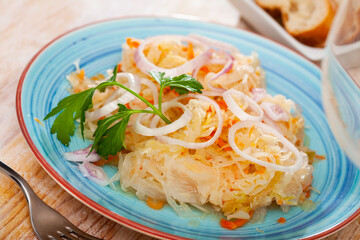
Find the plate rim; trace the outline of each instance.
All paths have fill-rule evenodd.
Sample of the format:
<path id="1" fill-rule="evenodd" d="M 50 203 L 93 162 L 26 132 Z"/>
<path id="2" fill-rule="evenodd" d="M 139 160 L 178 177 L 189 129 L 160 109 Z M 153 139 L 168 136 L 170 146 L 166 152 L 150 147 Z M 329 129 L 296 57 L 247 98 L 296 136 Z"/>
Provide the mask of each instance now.
<path id="1" fill-rule="evenodd" d="M 122 17 L 119 17 L 103 19 L 78 26 L 62 33 L 44 45 L 30 60 L 24 69 L 19 80 L 16 92 L 16 100 L 15 104 L 18 122 L 22 133 L 28 145 L 32 151 L 37 161 L 47 173 L 49 175 L 67 192 L 82 203 L 93 210 L 111 220 L 143 234 L 154 237 L 164 239 L 179 239 L 183 240 L 190 239 L 161 231 L 141 224 L 131 220 L 111 211 L 83 194 L 69 183 L 58 173 L 51 166 L 36 147 L 27 129 L 21 107 L 22 100 L 21 102 L 22 89 L 27 73 L 29 69 L 40 54 L 45 51 L 52 44 L 58 40 L 72 33 L 85 28 L 99 24 L 116 21 L 136 19 L 168 19 L 191 22 L 217 25 L 237 31 L 243 31 L 248 34 L 256 36 L 272 42 L 274 44 L 286 49 L 317 68 L 320 69 L 320 67 L 308 59 L 303 55 L 285 45 L 275 41 L 269 38 L 242 28 L 231 26 L 224 24 L 207 21 L 198 18 L 182 16 L 126 16 Z M 306 240 L 322 238 L 334 233 L 338 231 L 353 221 L 356 217 L 360 215 L 360 208 L 359 208 L 345 220 L 330 228 L 322 232 L 301 239 Z"/>

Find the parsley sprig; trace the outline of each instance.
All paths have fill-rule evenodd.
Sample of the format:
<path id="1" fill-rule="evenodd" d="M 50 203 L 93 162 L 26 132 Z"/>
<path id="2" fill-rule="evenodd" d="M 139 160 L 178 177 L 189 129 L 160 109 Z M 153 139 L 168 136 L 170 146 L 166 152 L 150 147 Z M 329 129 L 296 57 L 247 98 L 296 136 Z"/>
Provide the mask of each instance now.
<path id="1" fill-rule="evenodd" d="M 56 107 L 49 112 L 43 120 L 46 120 L 53 116 L 57 115 L 51 128 L 51 134 L 57 134 L 58 139 L 65 145 L 68 146 L 70 142 L 70 137 L 74 135 L 76 127 L 75 120 L 80 118 L 80 131 L 84 140 L 84 134 L 85 112 L 92 108 L 92 99 L 96 90 L 103 92 L 108 86 L 117 86 L 131 93 L 145 103 L 152 110 L 142 110 L 128 109 L 124 104 L 118 104 L 119 108 L 117 113 L 111 116 L 97 122 L 97 128 L 93 134 L 94 142 L 90 151 L 96 150 L 99 155 L 106 159 L 110 155 L 114 155 L 124 148 L 125 132 L 131 115 L 137 113 L 149 113 L 158 115 L 166 124 L 172 123 L 162 112 L 161 107 L 163 91 L 167 86 L 173 89 L 180 94 L 184 94 L 190 92 L 202 93 L 203 86 L 197 80 L 186 74 L 172 77 L 170 76 L 165 77 L 165 73 L 149 71 L 149 75 L 155 79 L 160 84 L 159 101 L 158 107 L 156 107 L 140 95 L 116 81 L 117 70 L 117 64 L 113 71 L 113 75 L 106 81 L 93 88 L 88 89 L 82 92 L 71 95 L 61 100 Z"/>

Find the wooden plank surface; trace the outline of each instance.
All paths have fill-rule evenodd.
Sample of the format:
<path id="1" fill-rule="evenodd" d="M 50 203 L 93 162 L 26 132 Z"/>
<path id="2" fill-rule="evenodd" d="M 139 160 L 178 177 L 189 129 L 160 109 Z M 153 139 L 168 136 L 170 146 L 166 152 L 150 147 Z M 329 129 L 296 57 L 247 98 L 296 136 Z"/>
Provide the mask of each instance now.
<path id="1" fill-rule="evenodd" d="M 139 0 L 125 1 L 106 0 L 102 1 L 91 1 L 83 0 L 75 1 L 65 0 L 57 1 L 35 0 L 0 0 L 0 60 L 0 83 L 2 87 L 0 91 L 0 110 L 2 114 L 0 121 L 0 159 L 14 169 L 27 180 L 39 197 L 62 214 L 81 229 L 97 237 L 108 239 L 135 239 L 148 240 L 152 238 L 126 228 L 109 220 L 85 206 L 66 192 L 52 180 L 37 162 L 30 149 L 27 145 L 18 126 L 15 110 L 15 95 L 18 80 L 27 63 L 36 52 L 44 45 L 60 34 L 73 28 L 81 25 L 102 19 L 132 15 L 157 14 L 189 14 L 200 17 L 206 20 L 229 24 L 235 26 L 247 26 L 238 22 L 239 14 L 226 0 L 205 0 L 193 1 L 187 0 L 175 1 L 155 0 L 151 1 Z M 31 227 L 27 204 L 23 194 L 17 185 L 10 179 L 0 174 L 0 239 L 36 239 Z M 359 217 L 345 228 L 326 239 L 360 239 Z"/>

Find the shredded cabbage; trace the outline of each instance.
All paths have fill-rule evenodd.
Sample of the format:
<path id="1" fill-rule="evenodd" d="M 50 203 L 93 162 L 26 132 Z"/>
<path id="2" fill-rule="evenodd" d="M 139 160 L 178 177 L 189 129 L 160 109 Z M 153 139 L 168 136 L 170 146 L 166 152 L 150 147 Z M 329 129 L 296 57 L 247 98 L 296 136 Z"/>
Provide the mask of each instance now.
<path id="1" fill-rule="evenodd" d="M 167 202 L 181 216 L 191 216 L 191 205 L 208 213 L 209 205 L 214 212 L 220 211 L 229 218 L 249 218 L 249 210 L 257 210 L 256 218 L 261 219 L 266 212 L 265 207 L 274 202 L 282 206 L 299 205 L 302 201 L 300 197 L 306 188 L 311 185 L 313 168 L 308 161 L 306 154 L 301 153 L 304 161 L 300 169 L 294 172 L 280 172 L 254 163 L 242 157 L 232 150 L 228 142 L 228 133 L 231 126 L 240 121 L 229 109 L 221 96 L 210 97 L 220 105 L 224 122 L 221 135 L 213 145 L 199 149 L 190 149 L 160 141 L 155 137 L 144 136 L 135 132 L 132 127 L 135 118 L 130 119 L 126 134 L 125 145 L 127 149 L 122 152 L 118 165 L 118 172 L 113 180 L 120 180 L 121 188 L 126 191 L 132 191 L 141 199 L 145 200 L 147 196 L 159 201 Z M 218 88 L 239 90 L 250 98 L 253 96 L 252 89 L 265 87 L 265 71 L 261 68 L 258 56 L 255 52 L 248 56 L 237 52 L 231 53 L 234 59 L 232 69 L 211 83 Z M 263 133 L 260 128 L 241 128 L 236 134 L 235 141 L 238 148 L 258 159 L 284 166 L 293 164 L 294 156 L 274 135 Z M 191 111 L 193 116 L 189 123 L 184 127 L 166 136 L 189 142 L 206 142 L 216 130 L 218 120 L 215 111 L 209 102 L 199 99 L 185 98 L 179 101 Z M 201 54 L 204 49 L 185 42 L 165 39 L 146 46 L 144 53 L 149 61 L 162 68 L 174 68 Z M 268 94 L 257 103 L 277 103 L 289 116 L 289 120 L 273 122 L 285 137 L 300 151 L 304 148 L 304 119 L 301 115 L 301 111 L 293 101 L 280 95 L 272 96 Z M 135 47 L 124 44 L 121 63 L 121 71 L 133 74 L 136 78 L 151 81 L 158 87 L 155 81 L 138 69 L 134 60 Z M 199 69 L 196 78 L 210 91 L 205 82 L 222 69 L 225 62 L 223 54 L 214 50 L 211 61 Z M 100 74 L 91 78 L 85 77 L 80 68 L 68 76 L 74 93 L 85 90 L 109 78 Z M 104 93 L 96 92 L 93 99 L 94 105 L 92 111 L 99 109 L 114 98 L 122 95 L 114 89 L 107 89 Z M 149 101 L 154 101 L 154 87 L 150 84 L 141 86 L 140 94 Z M 181 109 L 171 108 L 164 113 L 169 119 L 176 120 L 183 113 Z M 96 128 L 96 121 L 87 121 L 85 125 L 87 137 L 91 137 Z M 178 94 L 166 88 L 163 98 L 164 103 L 172 99 Z M 135 109 L 146 108 L 136 99 L 130 102 L 130 106 Z M 233 98 L 245 112 L 247 106 L 240 98 Z M 144 126 L 150 126 L 152 118 L 148 118 L 143 121 Z M 160 121 L 158 127 L 166 124 Z M 194 53 L 189 54 L 190 47 Z M 140 39 L 132 39 L 141 43 Z M 126 85 L 126 78 L 122 81 Z"/>

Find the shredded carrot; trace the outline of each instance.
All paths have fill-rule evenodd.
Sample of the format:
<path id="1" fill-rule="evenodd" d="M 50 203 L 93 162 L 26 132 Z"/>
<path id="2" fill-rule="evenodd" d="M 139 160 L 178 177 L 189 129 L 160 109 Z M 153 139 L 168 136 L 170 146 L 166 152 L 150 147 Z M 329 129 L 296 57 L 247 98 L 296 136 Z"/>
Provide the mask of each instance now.
<path id="1" fill-rule="evenodd" d="M 277 221 L 277 222 L 282 224 L 286 222 L 286 219 L 282 217 L 280 217 Z"/>
<path id="2" fill-rule="evenodd" d="M 238 122 L 238 120 L 234 119 L 233 119 L 230 124 L 231 126 Z"/>
<path id="3" fill-rule="evenodd" d="M 194 58 L 193 44 L 192 43 L 188 43 L 188 58 L 189 60 Z"/>
<path id="4" fill-rule="evenodd" d="M 207 141 L 211 139 L 215 134 L 215 130 L 212 132 L 211 132 L 209 136 L 203 137 L 203 139 L 205 139 Z"/>
<path id="5" fill-rule="evenodd" d="M 78 78 L 80 78 L 82 81 L 85 77 L 85 73 L 84 69 L 81 69 L 79 73 L 77 74 Z"/>
<path id="6" fill-rule="evenodd" d="M 171 89 L 170 92 L 172 92 L 177 96 L 181 95 L 179 93 L 174 90 L 176 89 Z"/>
<path id="7" fill-rule="evenodd" d="M 93 162 L 94 165 L 99 166 L 103 166 L 108 163 L 108 160 L 104 159 L 100 159 L 99 161 Z"/>
<path id="8" fill-rule="evenodd" d="M 259 170 L 258 168 L 256 172 L 259 174 L 261 174 L 265 173 L 266 168 L 265 167 L 261 167 Z"/>
<path id="9" fill-rule="evenodd" d="M 237 219 L 234 221 L 230 221 L 225 219 L 221 219 L 220 222 L 221 227 L 231 230 L 233 230 L 237 228 L 241 227 L 246 224 L 249 220 L 249 219 Z M 252 210 L 250 211 L 249 212 L 250 218 L 252 217 L 254 211 Z"/>
<path id="10" fill-rule="evenodd" d="M 34 120 L 40 124 L 44 127 L 46 126 L 39 120 L 39 119 L 35 117 Z"/>
<path id="11" fill-rule="evenodd" d="M 231 147 L 227 147 L 223 148 L 225 146 L 228 144 L 228 143 L 223 140 L 224 139 L 218 138 L 217 143 L 218 146 L 222 148 L 224 149 L 222 150 L 227 151 L 231 151 L 232 149 Z"/>
<path id="12" fill-rule="evenodd" d="M 253 132 L 255 125 L 254 125 L 250 128 L 249 133 L 249 138 L 250 138 Z"/>
<path id="13" fill-rule="evenodd" d="M 130 105 L 131 104 L 127 103 L 125 104 L 126 108 L 131 109 Z"/>
<path id="14" fill-rule="evenodd" d="M 209 68 L 206 66 L 202 66 L 199 71 L 201 71 L 205 73 L 206 74 L 210 72 Z"/>
<path id="15" fill-rule="evenodd" d="M 118 65 L 117 72 L 119 72 L 117 73 L 122 72 L 122 64 L 120 62 Z"/>
<path id="16" fill-rule="evenodd" d="M 104 166 L 106 164 L 116 164 L 118 161 L 119 160 L 118 155 L 109 155 L 107 160 L 102 158 L 101 160 L 100 158 L 100 160 L 93 163 L 94 165 L 99 166 Z"/>
<path id="17" fill-rule="evenodd" d="M 131 48 L 137 48 L 140 44 L 138 41 L 134 40 L 131 38 L 127 38 L 126 41 L 127 45 Z"/>
<path id="18" fill-rule="evenodd" d="M 218 102 L 219 107 L 223 109 L 227 109 L 228 107 L 226 103 L 223 99 L 219 99 L 221 100 L 216 100 L 217 104 Z"/>
<path id="19" fill-rule="evenodd" d="M 322 160 L 326 159 L 326 157 L 322 155 L 317 155 L 316 153 L 315 157 L 318 159 Z"/>
<path id="20" fill-rule="evenodd" d="M 102 74 L 98 74 L 93 76 L 90 78 L 93 80 L 101 80 L 105 78 L 106 77 Z"/>
<path id="21" fill-rule="evenodd" d="M 147 196 L 146 201 L 147 205 L 152 208 L 157 210 L 161 209 L 164 205 L 164 202 L 159 200 L 152 199 L 151 197 Z"/>

